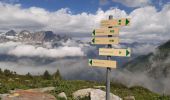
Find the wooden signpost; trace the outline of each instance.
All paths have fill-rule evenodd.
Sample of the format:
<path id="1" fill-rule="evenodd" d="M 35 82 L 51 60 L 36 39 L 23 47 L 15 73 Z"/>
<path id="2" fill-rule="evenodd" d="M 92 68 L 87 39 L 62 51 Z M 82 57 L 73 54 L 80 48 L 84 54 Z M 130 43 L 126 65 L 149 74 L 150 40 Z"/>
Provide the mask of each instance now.
<path id="1" fill-rule="evenodd" d="M 113 19 L 113 16 L 109 16 L 109 20 L 102 20 L 101 22 L 101 26 L 102 28 L 97 29 L 93 30 L 92 34 L 93 38 L 92 37 L 91 43 L 94 44 L 103 45 L 103 44 L 107 45 L 107 48 L 99 48 L 99 55 L 103 56 L 107 56 L 107 60 L 91 59 L 90 58 L 88 63 L 90 67 L 91 66 L 102 67 L 107 68 L 106 73 L 106 100 L 110 100 L 110 78 L 111 68 L 117 68 L 117 62 L 111 60 L 111 56 L 129 57 L 130 57 L 131 53 L 131 51 L 128 47 L 128 49 L 118 49 L 112 48 L 112 45 L 115 44 L 115 45 L 119 44 L 120 41 L 118 36 L 119 34 L 119 27 L 122 26 L 128 26 L 130 24 L 130 20 L 129 18 Z M 95 37 L 97 36 L 109 36 L 107 37 Z"/>

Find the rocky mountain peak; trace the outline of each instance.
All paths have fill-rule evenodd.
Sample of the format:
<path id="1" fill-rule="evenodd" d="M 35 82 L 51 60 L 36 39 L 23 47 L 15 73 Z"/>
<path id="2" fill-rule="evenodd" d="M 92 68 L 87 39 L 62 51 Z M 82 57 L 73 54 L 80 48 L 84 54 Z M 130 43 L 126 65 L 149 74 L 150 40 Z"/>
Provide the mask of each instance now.
<path id="1" fill-rule="evenodd" d="M 16 36 L 17 33 L 13 30 L 11 30 L 5 33 L 7 34 L 5 35 L 10 36 Z"/>

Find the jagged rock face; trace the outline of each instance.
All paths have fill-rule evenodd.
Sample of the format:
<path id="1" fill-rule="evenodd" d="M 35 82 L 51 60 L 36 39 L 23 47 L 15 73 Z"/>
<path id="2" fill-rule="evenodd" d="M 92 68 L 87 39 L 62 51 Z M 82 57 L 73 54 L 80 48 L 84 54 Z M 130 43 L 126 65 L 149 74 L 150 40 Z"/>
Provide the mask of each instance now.
<path id="1" fill-rule="evenodd" d="M 10 31 L 7 32 L 7 33 L 0 35 L 0 42 L 16 41 L 21 42 L 27 43 L 40 44 L 40 45 L 44 43 L 45 42 L 51 42 L 53 46 L 60 46 L 62 42 L 66 42 L 68 39 L 72 39 L 65 35 L 66 36 L 55 35 L 57 34 L 55 34 L 51 31 L 41 31 L 32 33 L 26 30 L 20 31 L 22 32 L 17 33 L 13 30 Z"/>
<path id="2" fill-rule="evenodd" d="M 25 41 L 29 41 L 33 39 L 32 36 L 32 35 L 29 31 L 25 30 L 21 31 L 18 35 L 19 39 Z"/>
<path id="3" fill-rule="evenodd" d="M 33 39 L 36 41 L 42 41 L 40 42 L 46 41 L 50 41 L 54 39 L 55 39 L 56 35 L 51 31 L 42 31 L 34 33 Z"/>
<path id="4" fill-rule="evenodd" d="M 9 36 L 16 36 L 17 33 L 13 30 L 11 30 L 7 32 L 6 35 Z"/>

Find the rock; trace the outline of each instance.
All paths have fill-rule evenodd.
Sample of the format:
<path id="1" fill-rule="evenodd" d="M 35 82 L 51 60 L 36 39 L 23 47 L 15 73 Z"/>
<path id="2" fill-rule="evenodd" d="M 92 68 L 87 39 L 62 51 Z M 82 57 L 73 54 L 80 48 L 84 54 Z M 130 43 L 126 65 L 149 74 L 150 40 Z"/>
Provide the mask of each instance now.
<path id="1" fill-rule="evenodd" d="M 63 99 L 67 100 L 67 97 L 65 93 L 63 92 L 59 93 L 58 96 L 59 98 L 63 98 Z"/>
<path id="2" fill-rule="evenodd" d="M 90 92 L 90 96 L 91 100 L 105 100 L 106 96 L 106 92 L 103 91 L 99 89 L 94 89 L 94 90 Z M 110 100 L 123 100 L 121 98 L 111 93 L 110 94 Z"/>
<path id="3" fill-rule="evenodd" d="M 90 91 L 94 90 L 92 88 L 88 88 L 86 89 L 82 89 L 77 91 L 73 93 L 73 98 L 77 100 L 84 97 L 89 96 L 90 96 Z"/>
<path id="4" fill-rule="evenodd" d="M 135 97 L 133 96 L 128 96 L 123 98 L 125 99 L 123 100 L 135 100 Z"/>
<path id="5" fill-rule="evenodd" d="M 90 96 L 91 100 L 105 100 L 105 98 L 106 92 L 99 89 L 88 88 L 86 89 L 82 89 L 77 91 L 73 93 L 73 96 L 75 100 L 80 100 L 78 99 L 86 97 Z M 121 98 L 111 93 L 110 94 L 111 97 L 110 100 L 123 100 Z"/>

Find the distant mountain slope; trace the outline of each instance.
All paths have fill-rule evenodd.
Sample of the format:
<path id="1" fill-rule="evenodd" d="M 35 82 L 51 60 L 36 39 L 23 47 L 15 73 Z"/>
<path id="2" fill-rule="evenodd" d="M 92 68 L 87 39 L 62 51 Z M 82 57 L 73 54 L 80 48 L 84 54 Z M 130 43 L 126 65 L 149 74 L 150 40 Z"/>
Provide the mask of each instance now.
<path id="1" fill-rule="evenodd" d="M 127 63 L 125 69 L 126 69 L 132 72 L 142 72 L 146 73 L 155 78 L 162 78 L 162 77 L 166 78 L 170 76 L 170 40 L 165 43 L 161 45 L 156 48 L 155 52 L 145 55 L 140 56 L 134 59 Z"/>

